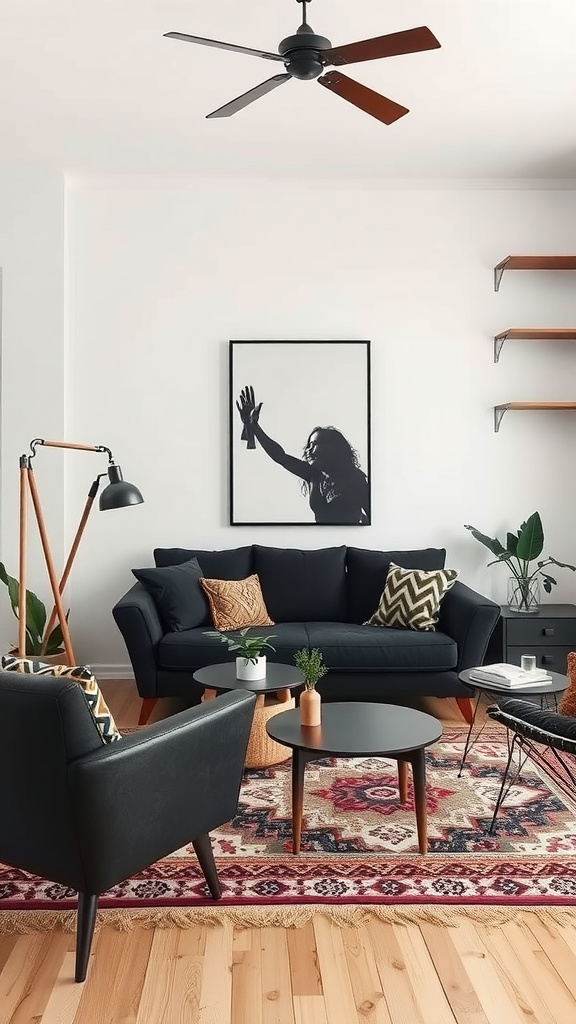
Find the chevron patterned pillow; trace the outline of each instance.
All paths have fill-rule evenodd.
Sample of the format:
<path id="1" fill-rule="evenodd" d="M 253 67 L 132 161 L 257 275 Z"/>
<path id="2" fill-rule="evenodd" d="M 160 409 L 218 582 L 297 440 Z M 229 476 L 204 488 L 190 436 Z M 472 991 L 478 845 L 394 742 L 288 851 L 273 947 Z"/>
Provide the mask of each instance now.
<path id="1" fill-rule="evenodd" d="M 6 671 L 13 671 L 26 674 L 45 675 L 71 679 L 78 684 L 83 691 L 85 698 L 104 743 L 109 743 L 121 739 L 121 735 L 118 730 L 113 717 L 106 703 L 96 680 L 89 666 L 78 666 L 72 667 L 48 664 L 41 661 L 10 656 L 2 656 L 0 662 L 2 669 Z"/>
<path id="2" fill-rule="evenodd" d="M 416 630 L 434 631 L 438 621 L 441 600 L 446 592 L 452 587 L 458 575 L 457 570 L 447 569 L 430 571 L 414 569 L 405 569 L 391 562 L 385 584 L 377 610 L 364 625 L 370 625 L 408 628 Z"/>

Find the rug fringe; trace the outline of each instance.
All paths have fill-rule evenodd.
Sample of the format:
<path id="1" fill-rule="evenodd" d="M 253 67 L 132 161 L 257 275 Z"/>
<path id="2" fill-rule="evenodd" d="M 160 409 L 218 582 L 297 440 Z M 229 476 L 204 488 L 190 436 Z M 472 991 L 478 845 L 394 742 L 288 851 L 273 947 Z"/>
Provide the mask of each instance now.
<path id="1" fill-rule="evenodd" d="M 334 924 L 341 927 L 359 926 L 373 920 L 396 924 L 434 924 L 446 927 L 458 925 L 465 919 L 496 926 L 518 920 L 518 915 L 535 915 L 539 920 L 552 925 L 576 925 L 576 907 L 433 906 L 411 905 L 382 906 L 370 905 L 341 905 L 321 906 L 312 904 L 308 905 L 276 907 L 252 907 L 152 908 L 144 910 L 98 910 L 96 929 L 106 926 L 122 931 L 128 931 L 138 928 L 169 928 L 186 929 L 199 925 L 219 925 L 230 924 L 236 927 L 263 927 L 300 928 L 313 918 L 319 916 L 327 917 Z M 74 932 L 76 927 L 76 912 L 40 911 L 1 911 L 0 916 L 0 934 L 21 934 L 56 931 Z"/>

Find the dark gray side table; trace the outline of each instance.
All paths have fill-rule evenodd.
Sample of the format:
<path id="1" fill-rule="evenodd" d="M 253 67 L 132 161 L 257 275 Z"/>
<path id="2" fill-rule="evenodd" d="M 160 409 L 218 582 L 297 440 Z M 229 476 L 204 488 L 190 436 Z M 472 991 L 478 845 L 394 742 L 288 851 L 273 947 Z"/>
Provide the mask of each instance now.
<path id="1" fill-rule="evenodd" d="M 485 664 L 503 662 L 520 665 L 521 654 L 532 654 L 536 656 L 538 667 L 565 675 L 567 664 L 566 660 L 568 652 L 576 650 L 576 604 L 542 604 L 538 612 L 533 614 L 513 612 L 506 606 L 501 606 L 501 616 L 493 633 L 485 660 Z"/>

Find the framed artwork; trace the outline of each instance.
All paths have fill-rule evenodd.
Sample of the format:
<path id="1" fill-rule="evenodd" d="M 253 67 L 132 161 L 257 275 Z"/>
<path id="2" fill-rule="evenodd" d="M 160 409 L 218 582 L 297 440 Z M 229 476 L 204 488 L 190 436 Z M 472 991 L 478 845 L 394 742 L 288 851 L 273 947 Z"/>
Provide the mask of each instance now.
<path id="1" fill-rule="evenodd" d="M 370 341 L 229 341 L 230 421 L 230 525 L 327 525 L 336 526 L 371 525 L 370 450 Z"/>

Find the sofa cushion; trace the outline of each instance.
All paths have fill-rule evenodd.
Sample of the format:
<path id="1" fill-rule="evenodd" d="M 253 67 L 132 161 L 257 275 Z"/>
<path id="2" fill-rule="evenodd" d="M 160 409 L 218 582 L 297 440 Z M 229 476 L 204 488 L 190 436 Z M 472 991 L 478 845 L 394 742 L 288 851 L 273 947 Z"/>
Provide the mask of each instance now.
<path id="1" fill-rule="evenodd" d="M 158 646 L 158 661 L 160 669 L 171 670 L 191 671 L 208 665 L 232 661 L 234 658 L 223 644 L 206 636 L 203 627 L 183 632 L 166 634 L 161 640 Z M 308 645 L 306 626 L 302 623 L 280 623 L 275 625 L 273 630 L 274 638 L 271 642 L 275 648 L 275 653 L 270 655 L 270 661 L 293 665 L 296 651 Z M 255 628 L 248 631 L 248 635 L 261 635 L 262 629 Z"/>
<path id="2" fill-rule="evenodd" d="M 205 594 L 199 585 L 199 581 L 203 574 L 202 570 L 196 558 L 192 558 L 180 564 L 131 570 L 133 575 L 144 585 L 153 598 L 164 626 L 169 630 L 186 630 L 202 624 L 208 619 L 209 607 Z"/>
<path id="3" fill-rule="evenodd" d="M 444 568 L 446 553 L 445 549 L 430 548 L 401 551 L 383 551 L 348 547 L 346 556 L 348 609 L 347 620 L 361 625 L 370 617 L 378 606 L 391 562 L 409 569 L 431 570 Z"/>
<path id="4" fill-rule="evenodd" d="M 258 573 L 267 608 L 275 622 L 329 621 L 346 621 L 347 607 L 346 603 L 345 546 L 306 550 L 278 548 L 254 544 L 254 571 Z"/>
<path id="5" fill-rule="evenodd" d="M 217 630 L 236 630 L 250 626 L 275 625 L 269 615 L 263 598 L 258 575 L 254 574 L 242 580 L 224 580 L 201 578 L 200 583 L 208 598 L 213 623 Z"/>
<path id="6" fill-rule="evenodd" d="M 246 578 L 253 573 L 252 562 L 252 546 L 243 546 L 238 548 L 219 550 L 197 550 L 177 548 L 155 548 L 153 553 L 156 567 L 178 565 L 195 557 L 198 561 L 204 577 L 229 580 L 238 580 Z M 212 624 L 208 601 L 206 600 L 204 618 L 200 624 Z"/>
<path id="7" fill-rule="evenodd" d="M 320 622 L 306 624 L 308 636 L 308 646 L 319 648 L 329 669 L 367 670 L 409 672 L 433 672 L 453 670 L 457 663 L 457 645 L 451 638 L 440 632 L 418 632 L 386 627 L 378 628 L 348 623 Z"/>
<path id="8" fill-rule="evenodd" d="M 434 631 L 438 622 L 441 601 L 445 594 L 454 584 L 458 574 L 456 570 L 446 569 L 428 571 L 419 569 L 406 569 L 391 563 L 378 607 L 365 625 L 381 627 L 387 626 L 426 631 Z"/>

